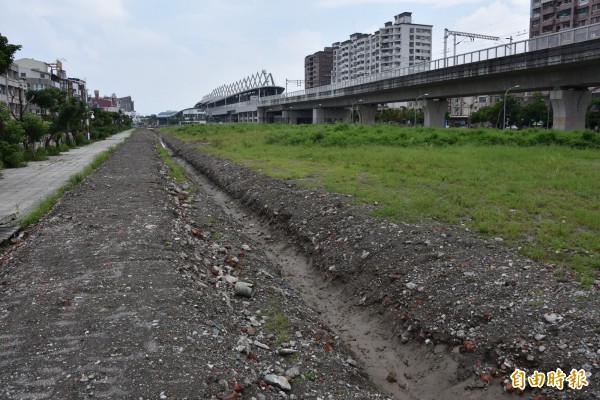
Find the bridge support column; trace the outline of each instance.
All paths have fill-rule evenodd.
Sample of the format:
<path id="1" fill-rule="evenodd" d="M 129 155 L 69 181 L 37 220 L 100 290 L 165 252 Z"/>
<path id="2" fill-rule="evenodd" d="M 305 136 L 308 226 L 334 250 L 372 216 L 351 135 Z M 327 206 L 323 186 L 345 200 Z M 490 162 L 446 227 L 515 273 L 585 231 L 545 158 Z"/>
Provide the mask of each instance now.
<path id="1" fill-rule="evenodd" d="M 257 111 L 257 122 L 260 123 L 266 123 L 266 110 L 261 108 L 258 108 Z"/>
<path id="2" fill-rule="evenodd" d="M 281 122 L 294 125 L 298 123 L 298 119 L 299 113 L 294 111 L 290 111 L 284 110 L 282 113 L 282 117 L 283 121 Z"/>
<path id="3" fill-rule="evenodd" d="M 312 123 L 315 124 L 323 124 L 325 121 L 325 109 L 323 108 L 314 108 L 312 111 Z"/>
<path id="4" fill-rule="evenodd" d="M 586 89 L 577 89 L 575 90 L 552 90 L 550 93 L 550 100 L 553 111 L 553 129 L 562 130 L 573 130 L 585 128 L 585 120 L 587 109 L 591 101 L 592 95 L 590 91 Z"/>
<path id="5" fill-rule="evenodd" d="M 447 103 L 447 99 L 425 99 L 423 104 L 424 116 L 424 126 L 439 127 L 445 127 L 445 115 L 448 109 Z"/>
<path id="6" fill-rule="evenodd" d="M 375 124 L 375 119 L 377 110 L 377 106 L 375 105 L 361 105 L 359 108 L 360 119 L 359 123 L 362 124 L 368 124 L 370 125 Z"/>
<path id="7" fill-rule="evenodd" d="M 315 124 L 332 123 L 338 121 L 349 121 L 349 110 L 344 108 L 326 108 L 320 107 L 318 108 L 312 109 L 312 123 Z"/>

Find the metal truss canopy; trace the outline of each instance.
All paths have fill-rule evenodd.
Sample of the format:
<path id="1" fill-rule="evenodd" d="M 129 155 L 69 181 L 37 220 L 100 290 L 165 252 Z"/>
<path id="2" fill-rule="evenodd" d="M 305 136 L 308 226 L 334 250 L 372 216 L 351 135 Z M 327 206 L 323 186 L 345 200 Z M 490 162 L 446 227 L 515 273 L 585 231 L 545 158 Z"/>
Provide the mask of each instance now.
<path id="1" fill-rule="evenodd" d="M 275 84 L 271 73 L 267 73 L 266 70 L 262 70 L 262 71 L 229 85 L 223 85 L 213 90 L 210 94 L 206 95 L 202 98 L 202 102 L 204 102 L 217 98 L 227 97 L 238 93 L 266 86 L 275 86 Z"/>

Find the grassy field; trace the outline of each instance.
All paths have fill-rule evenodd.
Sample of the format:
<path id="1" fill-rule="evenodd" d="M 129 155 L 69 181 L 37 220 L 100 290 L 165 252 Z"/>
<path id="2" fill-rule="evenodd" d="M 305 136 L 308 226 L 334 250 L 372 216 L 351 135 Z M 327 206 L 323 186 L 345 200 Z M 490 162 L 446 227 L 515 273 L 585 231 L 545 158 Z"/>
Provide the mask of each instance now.
<path id="1" fill-rule="evenodd" d="M 301 185 L 326 187 L 330 191 L 351 194 L 360 202 L 380 203 L 374 214 L 390 219 L 416 222 L 430 220 L 459 224 L 492 237 L 500 237 L 536 261 L 554 263 L 565 266 L 564 272 L 574 275 L 584 283 L 589 284 L 600 275 L 600 134 L 589 131 L 566 132 L 535 130 L 506 132 L 484 129 L 462 129 L 402 128 L 395 126 L 358 126 L 345 124 L 306 126 L 239 124 L 235 125 L 210 125 L 169 128 L 163 130 L 184 140 L 196 142 L 202 150 L 225 157 L 278 178 L 295 180 Z"/>

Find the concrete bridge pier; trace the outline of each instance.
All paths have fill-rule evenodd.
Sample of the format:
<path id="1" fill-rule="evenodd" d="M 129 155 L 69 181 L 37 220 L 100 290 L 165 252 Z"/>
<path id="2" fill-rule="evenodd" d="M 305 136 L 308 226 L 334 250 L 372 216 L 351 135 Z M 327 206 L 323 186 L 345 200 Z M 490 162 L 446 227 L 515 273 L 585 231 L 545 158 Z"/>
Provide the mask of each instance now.
<path id="1" fill-rule="evenodd" d="M 313 108 L 312 113 L 313 116 L 312 119 L 313 124 L 320 124 L 325 123 L 325 109 L 320 107 L 318 108 Z"/>
<path id="2" fill-rule="evenodd" d="M 282 122 L 294 125 L 299 124 L 310 123 L 311 117 L 311 110 L 283 110 L 282 115 Z"/>
<path id="3" fill-rule="evenodd" d="M 360 105 L 359 109 L 358 110 L 360 117 L 359 124 L 367 124 L 371 125 L 375 124 L 375 119 L 377 111 L 377 105 Z"/>
<path id="4" fill-rule="evenodd" d="M 447 99 L 444 98 L 440 99 L 425 99 L 422 107 L 424 111 L 424 126 L 439 127 L 445 127 L 445 115 L 448 109 Z"/>
<path id="5" fill-rule="evenodd" d="M 267 123 L 266 112 L 266 110 L 261 108 L 257 108 L 257 113 L 258 123 Z"/>
<path id="6" fill-rule="evenodd" d="M 570 90 L 557 89 L 550 91 L 550 100 L 553 111 L 553 129 L 560 130 L 573 130 L 585 128 L 585 119 L 587 110 L 592 98 L 592 93 L 586 89 L 572 89 Z"/>
<path id="7" fill-rule="evenodd" d="M 349 121 L 350 110 L 347 108 L 322 107 L 312 108 L 312 123 L 315 124 L 331 123 L 337 121 Z"/>

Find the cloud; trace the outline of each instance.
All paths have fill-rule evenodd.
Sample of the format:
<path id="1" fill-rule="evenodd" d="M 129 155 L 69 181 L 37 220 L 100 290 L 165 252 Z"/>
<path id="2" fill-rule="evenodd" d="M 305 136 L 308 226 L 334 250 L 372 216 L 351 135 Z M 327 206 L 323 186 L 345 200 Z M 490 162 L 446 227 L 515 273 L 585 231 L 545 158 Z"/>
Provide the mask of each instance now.
<path id="1" fill-rule="evenodd" d="M 529 26 L 529 2 L 525 0 L 512 1 L 495 1 L 485 6 L 478 8 L 473 12 L 458 19 L 454 25 L 456 29 L 477 33 L 492 35 L 506 36 Z"/>
<path id="2" fill-rule="evenodd" d="M 497 0 L 493 2 L 477 8 L 453 21 L 446 26 L 438 27 L 434 30 L 433 59 L 439 59 L 443 57 L 444 39 L 443 28 L 455 31 L 500 37 L 499 41 L 493 41 L 485 39 L 471 39 L 459 36 L 457 38 L 456 54 L 462 54 L 486 48 L 494 47 L 510 41 L 510 36 L 515 41 L 528 39 L 529 11 L 529 5 L 528 0 Z M 450 36 L 447 40 L 448 56 L 452 55 L 454 51 L 453 47 L 454 37 Z"/>
<path id="3" fill-rule="evenodd" d="M 448 0 L 441 2 L 438 0 L 316 0 L 314 4 L 318 7 L 327 8 L 338 8 L 352 6 L 375 4 L 385 5 L 394 4 L 400 4 L 402 3 L 417 6 L 427 6 L 435 8 L 446 8 L 461 5 L 482 3 L 482 0 Z"/>

